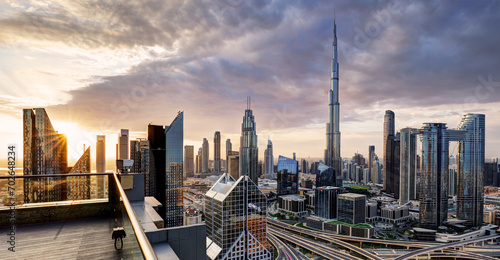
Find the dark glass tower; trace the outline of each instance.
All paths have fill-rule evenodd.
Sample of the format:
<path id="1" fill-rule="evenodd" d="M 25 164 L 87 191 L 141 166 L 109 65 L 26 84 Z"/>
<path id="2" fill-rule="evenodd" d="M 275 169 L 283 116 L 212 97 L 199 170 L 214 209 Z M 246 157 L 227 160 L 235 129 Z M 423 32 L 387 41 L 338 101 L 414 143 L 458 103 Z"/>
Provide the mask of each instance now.
<path id="1" fill-rule="evenodd" d="M 338 61 L 337 48 L 336 25 L 334 20 L 332 50 L 331 73 L 331 87 L 329 91 L 329 119 L 326 128 L 326 136 L 327 142 L 325 152 L 325 164 L 334 168 L 336 173 L 341 173 L 340 141 L 341 134 L 339 128 L 339 112 L 340 108 L 339 97 L 339 66 Z"/>
<path id="2" fill-rule="evenodd" d="M 165 184 L 166 200 L 164 205 L 166 213 L 165 216 L 165 227 L 183 226 L 183 146 L 183 112 L 179 112 L 177 116 L 170 125 L 165 127 L 166 153 L 166 173 Z"/>
<path id="3" fill-rule="evenodd" d="M 148 196 L 154 196 L 164 207 L 165 203 L 165 184 L 166 161 L 165 148 L 166 144 L 165 139 L 165 131 L 163 126 L 149 124 L 148 127 L 148 140 L 150 145 L 149 168 L 149 183 L 145 190 L 150 192 L 145 194 Z M 158 213 L 165 220 L 165 210 L 160 209 Z"/>
<path id="4" fill-rule="evenodd" d="M 277 194 L 279 195 L 294 194 L 298 194 L 298 181 L 299 177 L 298 172 L 298 161 L 285 157 L 280 155 L 278 159 L 277 178 Z"/>
<path id="5" fill-rule="evenodd" d="M 466 220 L 474 226 L 479 226 L 483 221 L 483 207 L 484 203 L 483 198 L 484 193 L 483 184 L 483 174 L 485 159 L 485 114 L 466 114 L 463 118 L 458 127 L 458 129 L 467 131 L 462 141 L 459 142 L 458 178 L 457 209 L 457 217 L 461 220 Z"/>
<path id="6" fill-rule="evenodd" d="M 250 98 L 248 98 L 247 105 L 247 109 L 245 110 L 245 114 L 243 118 L 241 138 L 240 139 L 240 159 L 239 163 L 240 165 L 239 170 L 240 176 L 249 176 L 252 181 L 257 185 L 258 183 L 257 169 L 258 165 L 258 149 L 257 145 L 256 124 L 254 119 L 253 112 L 250 108 Z"/>
<path id="7" fill-rule="evenodd" d="M 220 155 L 221 139 L 220 132 L 218 131 L 217 130 L 214 134 L 214 172 L 218 173 L 221 172 L 221 159 Z"/>

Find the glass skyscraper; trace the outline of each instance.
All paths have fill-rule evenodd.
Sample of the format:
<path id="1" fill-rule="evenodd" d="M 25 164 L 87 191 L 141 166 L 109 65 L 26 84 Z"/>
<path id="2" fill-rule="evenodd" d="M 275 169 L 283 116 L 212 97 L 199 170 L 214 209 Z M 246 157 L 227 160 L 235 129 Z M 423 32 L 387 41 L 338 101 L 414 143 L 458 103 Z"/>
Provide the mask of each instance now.
<path id="1" fill-rule="evenodd" d="M 332 219 L 337 217 L 337 197 L 341 192 L 341 188 L 335 187 L 325 186 L 327 187 L 317 187 L 314 192 L 314 212 L 315 216 L 327 219 Z"/>
<path id="2" fill-rule="evenodd" d="M 166 158 L 166 172 L 165 185 L 166 199 L 164 208 L 166 212 L 165 217 L 165 227 L 183 226 L 183 147 L 183 112 L 179 112 L 177 116 L 170 125 L 165 127 L 165 138 L 166 144 L 165 148 Z"/>
<path id="3" fill-rule="evenodd" d="M 268 144 L 264 154 L 265 158 L 264 159 L 264 166 L 265 170 L 264 173 L 266 178 L 269 179 L 274 179 L 274 163 L 273 150 L 273 146 L 271 140 L 268 140 Z"/>
<path id="4" fill-rule="evenodd" d="M 483 197 L 484 193 L 483 186 L 483 174 L 485 159 L 485 114 L 465 114 L 457 129 L 466 131 L 463 139 L 459 143 L 458 177 L 457 208 L 457 217 L 461 220 L 466 220 L 474 226 L 480 225 L 483 221 Z"/>
<path id="5" fill-rule="evenodd" d="M 221 149 L 221 138 L 219 130 L 214 133 L 214 172 L 218 173 L 221 172 L 221 159 L 220 155 Z"/>
<path id="6" fill-rule="evenodd" d="M 224 173 L 205 195 L 204 205 L 204 209 L 207 237 L 207 259 L 215 260 L 224 259 L 251 259 L 268 260 L 272 259 L 272 248 L 267 239 L 266 228 L 267 222 L 266 218 L 267 204 L 266 197 L 249 178 L 248 176 L 242 176 L 235 180 L 229 173 Z"/>
<path id="7" fill-rule="evenodd" d="M 332 186 L 335 187 L 342 187 L 342 182 L 341 177 L 339 177 L 336 173 L 334 168 L 321 163 L 318 164 L 318 169 L 316 175 L 316 187 Z"/>
<path id="8" fill-rule="evenodd" d="M 299 177 L 298 172 L 298 161 L 285 157 L 280 155 L 278 159 L 277 174 L 277 194 L 279 195 L 294 194 L 298 194 L 298 188 L 299 184 L 298 181 Z"/>
<path id="9" fill-rule="evenodd" d="M 398 134 L 395 133 L 395 116 L 394 112 L 390 110 L 386 110 L 384 118 L 384 149 L 383 153 L 384 157 L 383 172 L 383 189 L 389 194 L 394 194 L 394 198 L 399 198 L 399 183 L 400 179 L 399 170 L 399 161 L 400 151 Z"/>
<path id="10" fill-rule="evenodd" d="M 36 108 L 32 109 L 23 109 L 23 175 L 42 175 L 61 174 L 67 172 L 67 140 L 65 136 L 56 132 L 53 127 L 49 118 L 44 108 Z M 24 184 L 24 203 L 30 203 L 56 201 L 61 201 L 61 185 L 55 185 L 60 183 L 60 178 L 56 178 L 25 179 Z"/>
<path id="11" fill-rule="evenodd" d="M 257 169 L 258 167 L 258 151 L 256 129 L 256 124 L 254 119 L 253 112 L 250 108 L 250 99 L 248 99 L 247 104 L 247 109 L 245 110 L 245 114 L 243 118 L 242 129 L 240 141 L 239 168 L 239 172 L 240 176 L 244 175 L 249 176 L 252 181 L 257 185 L 258 183 Z"/>
<path id="12" fill-rule="evenodd" d="M 420 181 L 420 207 L 419 222 L 422 227 L 436 228 L 442 225 L 447 220 L 448 206 L 449 146 L 449 141 L 462 141 L 465 131 L 457 130 L 448 130 L 445 123 L 425 123 L 422 129 L 418 131 L 421 136 L 422 146 L 422 151 Z"/>
<path id="13" fill-rule="evenodd" d="M 400 138 L 400 186 L 399 197 L 401 205 L 406 203 L 410 200 L 416 200 L 416 155 L 417 151 L 416 136 L 413 132 L 418 130 L 414 128 L 405 128 L 401 129 Z"/>
<path id="14" fill-rule="evenodd" d="M 340 111 L 339 94 L 339 69 L 337 48 L 336 25 L 334 20 L 332 49 L 331 72 L 331 86 L 329 92 L 329 117 L 328 122 L 326 125 L 326 139 L 325 160 L 325 164 L 334 168 L 337 173 L 341 173 L 341 165 L 342 163 L 340 155 L 340 149 L 341 134 L 339 128 Z"/>

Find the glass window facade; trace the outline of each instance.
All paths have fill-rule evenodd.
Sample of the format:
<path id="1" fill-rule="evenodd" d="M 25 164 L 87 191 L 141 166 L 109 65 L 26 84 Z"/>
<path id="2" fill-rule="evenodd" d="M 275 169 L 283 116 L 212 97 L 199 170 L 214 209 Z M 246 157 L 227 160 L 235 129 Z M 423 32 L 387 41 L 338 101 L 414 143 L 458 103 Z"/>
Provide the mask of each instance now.
<path id="1" fill-rule="evenodd" d="M 165 217 L 165 227 L 183 226 L 183 148 L 184 150 L 183 141 L 183 112 L 179 112 L 177 116 L 173 121 L 170 126 L 165 127 L 165 136 L 166 144 L 165 148 L 166 154 L 166 173 L 165 182 L 166 202 L 164 207 L 166 212 Z"/>
<path id="2" fill-rule="evenodd" d="M 277 194 L 279 195 L 294 194 L 298 194 L 298 189 L 299 185 L 298 181 L 299 177 L 298 172 L 298 161 L 283 156 L 279 156 L 278 160 L 277 173 Z"/>

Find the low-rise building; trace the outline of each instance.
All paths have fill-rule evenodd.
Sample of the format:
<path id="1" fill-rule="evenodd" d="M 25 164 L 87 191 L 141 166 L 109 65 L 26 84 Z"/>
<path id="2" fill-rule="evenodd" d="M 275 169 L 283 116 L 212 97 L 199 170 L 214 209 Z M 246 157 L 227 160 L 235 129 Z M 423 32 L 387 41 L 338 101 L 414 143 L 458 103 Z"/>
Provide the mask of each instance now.
<path id="1" fill-rule="evenodd" d="M 406 222 L 410 220 L 409 209 L 407 206 L 401 206 L 397 204 L 388 204 L 381 209 L 381 213 L 380 220 L 384 222 L 389 222 L 391 223 L 398 224 Z"/>
<path id="2" fill-rule="evenodd" d="M 436 242 L 441 242 L 448 243 L 455 242 L 464 241 L 488 235 L 495 234 L 497 229 L 499 228 L 499 226 L 490 224 L 480 228 L 480 230 L 469 232 L 462 234 L 457 234 L 437 233 L 436 236 Z"/>
<path id="3" fill-rule="evenodd" d="M 302 218 L 308 216 L 308 212 L 306 209 L 306 199 L 305 197 L 301 195 L 291 194 L 292 195 L 288 195 L 280 196 L 278 199 L 279 210 L 282 212 L 286 213 L 290 213 L 298 217 L 298 218 Z"/>

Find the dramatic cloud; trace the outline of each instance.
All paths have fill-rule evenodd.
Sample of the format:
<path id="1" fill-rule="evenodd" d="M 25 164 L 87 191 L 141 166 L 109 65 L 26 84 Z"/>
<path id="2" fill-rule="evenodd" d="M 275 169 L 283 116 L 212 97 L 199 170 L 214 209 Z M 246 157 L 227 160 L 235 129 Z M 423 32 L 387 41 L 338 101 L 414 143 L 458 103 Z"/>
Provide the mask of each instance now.
<path id="1" fill-rule="evenodd" d="M 60 1 L 9 4 L 0 15 L 0 55 L 12 55 L 14 59 L 21 57 L 17 49 L 27 51 L 40 64 L 44 57 L 63 56 L 56 61 L 49 57 L 50 72 L 61 78 L 71 78 L 72 82 L 56 81 L 55 86 L 42 85 L 58 93 L 58 99 L 43 98 L 39 100 L 30 87 L 34 83 L 20 77 L 9 82 L 20 82 L 37 106 L 47 105 L 51 117 L 78 122 L 92 132 L 115 132 L 122 127 L 144 132 L 148 123 L 169 124 L 179 110 L 185 111 L 185 135 L 188 143 L 200 142 L 203 137 L 211 138 L 216 129 L 237 145 L 246 96 L 251 96 L 262 148 L 269 134 L 274 141 L 277 153 L 297 151 L 299 156 L 321 157 L 324 147 L 324 130 L 327 119 L 327 94 L 330 83 L 331 49 L 334 9 L 339 47 L 342 148 L 342 156 L 349 157 L 356 151 L 364 152 L 370 143 L 381 149 L 383 112 L 387 109 L 395 110 L 398 127 L 408 125 L 419 127 L 423 121 L 441 120 L 455 127 L 464 112 L 479 112 L 487 114 L 487 134 L 492 143 L 499 143 L 498 127 L 500 92 L 500 54 L 497 50 L 500 39 L 496 26 L 500 23 L 500 4 L 495 1 L 468 2 L 418 1 L 344 1 L 340 2 L 219 0 L 215 1 Z M 20 101 L 20 96 L 5 91 L 6 85 L 0 85 L 5 90 L 0 92 L 0 106 L 5 111 L 15 111 L 29 105 Z M 14 70 L 3 61 L 0 65 L 5 75 L 21 71 L 23 62 Z M 79 67 L 57 65 L 65 57 Z M 488 156 L 499 156 L 493 145 L 487 145 Z"/>

